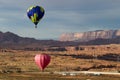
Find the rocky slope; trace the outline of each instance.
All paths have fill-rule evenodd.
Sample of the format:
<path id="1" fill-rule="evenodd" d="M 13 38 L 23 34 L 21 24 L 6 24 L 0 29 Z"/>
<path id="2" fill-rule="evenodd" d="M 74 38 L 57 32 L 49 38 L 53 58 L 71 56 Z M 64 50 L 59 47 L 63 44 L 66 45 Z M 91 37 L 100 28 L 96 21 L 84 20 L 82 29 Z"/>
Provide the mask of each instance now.
<path id="1" fill-rule="evenodd" d="M 52 40 L 39 40 L 32 38 L 26 37 L 22 37 L 18 35 L 11 32 L 4 32 L 6 33 L 0 32 L 0 49 L 3 48 L 7 48 L 18 49 L 33 48 L 43 48 L 55 46 L 62 46 L 71 45 L 75 45 L 78 43 L 70 42 L 63 42 Z"/>
<path id="2" fill-rule="evenodd" d="M 112 39 L 117 37 L 120 36 L 120 30 L 95 30 L 97 31 L 92 31 L 80 33 L 65 33 L 60 36 L 60 41 L 74 41 L 83 42 L 97 39 Z"/>
<path id="3" fill-rule="evenodd" d="M 72 33 L 69 35 L 70 34 L 65 34 L 61 37 L 64 39 L 62 39 L 63 41 L 47 40 L 39 40 L 32 38 L 25 37 L 21 37 L 13 33 L 9 32 L 4 32 L 6 33 L 0 32 L 0 49 L 4 48 L 19 49 L 32 49 L 43 50 L 47 48 L 49 49 L 57 47 L 59 48 L 60 46 L 60 49 L 58 50 L 60 50 L 67 46 L 72 46 L 87 45 L 96 45 L 111 44 L 120 44 L 120 30 L 112 30 L 108 31 L 99 31 L 80 33 Z M 85 42 L 79 42 L 81 41 L 87 41 Z M 66 42 L 63 42 L 64 41 Z"/>

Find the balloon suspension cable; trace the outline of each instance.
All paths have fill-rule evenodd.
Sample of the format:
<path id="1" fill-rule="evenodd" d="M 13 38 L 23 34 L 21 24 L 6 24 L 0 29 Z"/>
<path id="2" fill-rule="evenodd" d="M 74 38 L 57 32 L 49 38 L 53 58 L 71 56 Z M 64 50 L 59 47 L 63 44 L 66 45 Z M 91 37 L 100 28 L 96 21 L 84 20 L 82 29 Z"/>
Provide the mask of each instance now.
<path id="1" fill-rule="evenodd" d="M 35 28 L 37 28 L 37 25 L 35 25 Z"/>

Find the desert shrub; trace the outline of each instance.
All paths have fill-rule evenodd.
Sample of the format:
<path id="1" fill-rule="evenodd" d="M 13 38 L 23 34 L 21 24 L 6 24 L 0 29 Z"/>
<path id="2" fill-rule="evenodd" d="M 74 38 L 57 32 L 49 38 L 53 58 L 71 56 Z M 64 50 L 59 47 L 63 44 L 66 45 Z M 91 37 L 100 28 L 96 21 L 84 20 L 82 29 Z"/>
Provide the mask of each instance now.
<path id="1" fill-rule="evenodd" d="M 2 68 L 0 72 L 3 73 L 18 73 L 23 72 L 20 70 L 22 69 L 17 67 L 11 66 L 6 66 L 8 67 L 4 67 L 3 70 Z"/>

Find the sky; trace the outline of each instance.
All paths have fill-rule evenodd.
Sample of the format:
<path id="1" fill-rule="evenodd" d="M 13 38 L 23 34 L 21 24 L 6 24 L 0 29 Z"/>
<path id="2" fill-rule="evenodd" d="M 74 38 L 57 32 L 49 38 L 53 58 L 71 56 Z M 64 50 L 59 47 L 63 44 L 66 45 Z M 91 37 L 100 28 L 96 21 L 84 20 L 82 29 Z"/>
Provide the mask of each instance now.
<path id="1" fill-rule="evenodd" d="M 10 31 L 8 32 L 12 32 L 20 36 L 25 37 L 29 37 L 39 39 L 59 39 L 60 35 L 63 33 L 82 32 L 92 31 L 99 30 L 113 30 L 120 29 L 120 0 L 0 0 L 0 31 L 5 32 Z M 45 14 L 41 21 L 38 24 L 38 28 L 34 28 L 34 25 L 27 16 L 27 10 L 30 6 L 34 6 L 37 5 L 42 6 L 45 10 Z"/>

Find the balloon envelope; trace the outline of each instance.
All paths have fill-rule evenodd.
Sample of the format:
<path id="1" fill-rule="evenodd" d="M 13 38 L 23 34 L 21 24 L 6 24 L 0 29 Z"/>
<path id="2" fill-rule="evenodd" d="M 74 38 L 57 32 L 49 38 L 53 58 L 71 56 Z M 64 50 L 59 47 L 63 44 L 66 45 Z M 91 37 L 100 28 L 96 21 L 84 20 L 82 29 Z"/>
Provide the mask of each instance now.
<path id="1" fill-rule="evenodd" d="M 37 26 L 37 25 L 44 15 L 45 11 L 44 10 L 41 6 L 33 6 L 29 7 L 27 11 L 27 15 L 29 18 L 29 20 L 30 18 L 32 22 Z"/>
<path id="2" fill-rule="evenodd" d="M 35 57 L 35 62 L 42 71 L 43 71 L 46 66 L 50 63 L 50 59 L 51 59 L 49 55 L 45 54 L 37 54 Z"/>

